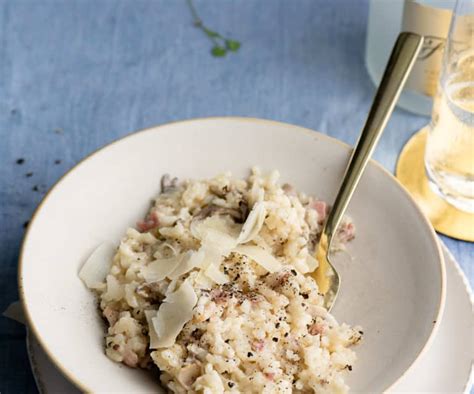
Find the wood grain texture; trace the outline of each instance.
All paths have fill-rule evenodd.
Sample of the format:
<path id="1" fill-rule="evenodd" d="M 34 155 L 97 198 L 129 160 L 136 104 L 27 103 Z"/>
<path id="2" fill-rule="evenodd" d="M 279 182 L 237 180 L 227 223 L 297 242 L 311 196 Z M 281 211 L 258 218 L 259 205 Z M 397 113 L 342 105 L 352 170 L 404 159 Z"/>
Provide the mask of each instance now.
<path id="1" fill-rule="evenodd" d="M 184 0 L 108 0 L 50 1 L 0 0 L 0 207 L 0 311 L 17 298 L 16 273 L 18 253 L 26 222 L 46 191 L 66 171 L 91 151 L 134 130 L 174 120 L 215 115 L 239 115 L 275 119 L 316 129 L 352 144 L 356 139 L 375 91 L 364 66 L 364 54 L 367 7 L 366 1 L 342 0 L 275 0 L 195 1 L 202 18 L 212 27 L 241 41 L 241 50 L 224 58 L 214 58 L 209 53 L 211 44 L 193 25 Z M 36 392 L 26 358 L 23 327 L 0 317 L 0 393 Z M 392 172 L 400 149 L 411 134 L 427 123 L 427 119 L 396 109 L 374 157 Z M 443 238 L 473 283 L 473 245 Z M 24 164 L 16 164 L 18 158 L 24 158 Z"/>

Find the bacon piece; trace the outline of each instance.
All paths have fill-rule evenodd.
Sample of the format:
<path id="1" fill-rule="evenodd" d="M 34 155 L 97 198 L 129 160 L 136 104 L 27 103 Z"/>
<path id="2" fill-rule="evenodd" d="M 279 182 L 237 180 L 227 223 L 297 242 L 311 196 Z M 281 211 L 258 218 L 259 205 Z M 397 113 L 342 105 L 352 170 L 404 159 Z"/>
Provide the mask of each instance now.
<path id="1" fill-rule="evenodd" d="M 315 323 L 310 326 L 309 326 L 308 330 L 309 334 L 314 335 L 320 335 L 322 334 L 324 330 L 324 326 L 321 324 Z"/>
<path id="2" fill-rule="evenodd" d="M 264 349 L 265 342 L 263 341 L 265 340 L 256 340 L 252 342 L 251 346 L 254 351 L 260 351 Z"/>
<path id="3" fill-rule="evenodd" d="M 316 200 L 317 201 L 313 201 L 310 205 L 310 208 L 315 209 L 318 214 L 318 221 L 319 223 L 323 223 L 327 216 L 329 209 L 327 205 L 324 201 Z"/>
<path id="4" fill-rule="evenodd" d="M 137 222 L 137 226 L 138 228 L 141 232 L 145 232 L 157 227 L 158 227 L 159 223 L 159 220 L 156 212 L 151 212 L 146 216 L 145 220 Z"/>
<path id="5" fill-rule="evenodd" d="M 113 310 L 111 307 L 107 306 L 103 311 L 103 315 L 107 320 L 110 326 L 112 326 L 117 322 L 119 315 L 118 311 Z"/>
<path id="6" fill-rule="evenodd" d="M 123 363 L 130 367 L 134 368 L 137 367 L 138 359 L 138 355 L 134 352 L 128 349 L 126 349 L 124 353 L 123 359 Z"/>
<path id="7" fill-rule="evenodd" d="M 353 223 L 349 222 L 350 223 L 343 223 L 340 227 L 338 234 L 341 242 L 348 242 L 355 238 L 355 228 Z"/>
<path id="8" fill-rule="evenodd" d="M 273 381 L 275 376 L 275 373 L 271 372 L 272 373 L 264 373 L 265 377 L 270 380 Z"/>

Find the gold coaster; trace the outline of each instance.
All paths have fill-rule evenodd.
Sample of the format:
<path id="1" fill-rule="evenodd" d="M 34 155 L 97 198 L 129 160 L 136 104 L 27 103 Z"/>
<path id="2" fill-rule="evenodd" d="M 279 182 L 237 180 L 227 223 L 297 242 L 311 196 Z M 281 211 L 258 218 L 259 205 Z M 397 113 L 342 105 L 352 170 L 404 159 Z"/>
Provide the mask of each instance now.
<path id="1" fill-rule="evenodd" d="M 424 163 L 424 156 L 427 133 L 427 128 L 425 127 L 415 134 L 405 145 L 398 159 L 396 171 L 396 177 L 409 191 L 415 200 L 429 219 L 436 231 L 454 238 L 467 241 L 474 242 L 474 214 L 461 211 L 448 203 L 430 189 L 425 172 Z"/>

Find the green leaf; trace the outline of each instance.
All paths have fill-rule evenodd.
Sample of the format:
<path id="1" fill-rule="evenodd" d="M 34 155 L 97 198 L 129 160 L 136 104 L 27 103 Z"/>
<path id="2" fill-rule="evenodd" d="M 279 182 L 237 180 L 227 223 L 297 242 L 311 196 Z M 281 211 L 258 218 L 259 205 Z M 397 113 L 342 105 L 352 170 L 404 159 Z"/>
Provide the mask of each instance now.
<path id="1" fill-rule="evenodd" d="M 217 32 L 208 28 L 204 23 L 200 17 L 194 5 L 193 0 L 187 0 L 187 4 L 191 12 L 192 17 L 194 26 L 203 32 L 209 39 L 214 45 L 210 52 L 213 56 L 218 57 L 222 57 L 226 56 L 228 51 L 237 52 L 242 44 L 238 41 L 226 38 Z"/>
<path id="2" fill-rule="evenodd" d="M 223 57 L 225 56 L 227 52 L 226 48 L 218 45 L 217 45 L 213 47 L 211 51 L 211 54 L 216 57 Z"/>
<path id="3" fill-rule="evenodd" d="M 239 49 L 241 45 L 242 44 L 238 41 L 230 39 L 227 39 L 225 40 L 226 48 L 229 50 L 233 52 L 237 52 Z"/>
<path id="4" fill-rule="evenodd" d="M 203 29 L 207 36 L 211 38 L 219 38 L 220 36 L 220 34 L 207 28 L 203 26 Z"/>

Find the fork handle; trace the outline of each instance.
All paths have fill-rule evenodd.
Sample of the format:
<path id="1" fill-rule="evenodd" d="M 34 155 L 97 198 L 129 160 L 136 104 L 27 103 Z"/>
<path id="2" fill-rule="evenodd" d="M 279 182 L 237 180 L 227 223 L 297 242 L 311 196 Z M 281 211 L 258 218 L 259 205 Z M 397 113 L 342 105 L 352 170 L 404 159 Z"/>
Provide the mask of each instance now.
<path id="1" fill-rule="evenodd" d="M 327 239 L 328 251 L 334 235 L 357 185 L 393 110 L 396 103 L 423 43 L 423 37 L 417 34 L 404 32 L 399 35 L 391 54 L 379 87 L 377 91 L 365 124 L 358 141 L 352 153 L 341 185 L 332 208 L 323 229 L 323 236 Z"/>

